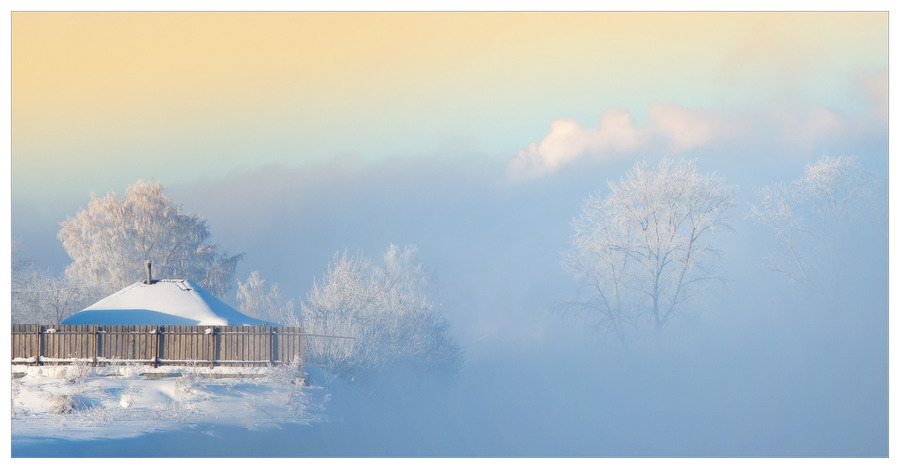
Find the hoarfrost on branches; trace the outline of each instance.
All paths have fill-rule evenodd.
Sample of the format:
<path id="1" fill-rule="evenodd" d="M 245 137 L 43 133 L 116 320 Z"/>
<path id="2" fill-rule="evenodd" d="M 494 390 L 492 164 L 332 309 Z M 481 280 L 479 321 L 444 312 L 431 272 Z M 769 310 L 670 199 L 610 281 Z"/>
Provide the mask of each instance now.
<path id="1" fill-rule="evenodd" d="M 401 363 L 431 370 L 456 368 L 461 357 L 459 347 L 448 335 L 448 324 L 427 296 L 427 278 L 414 245 L 401 249 L 391 244 L 384 256 L 382 265 L 375 266 L 361 255 L 349 256 L 347 252 L 336 253 L 321 281 L 316 281 L 300 307 L 300 315 L 297 320 L 311 335 L 308 346 L 309 360 L 322 362 L 339 370 L 372 369 Z"/>
<path id="2" fill-rule="evenodd" d="M 31 259 L 23 256 L 21 243 L 14 242 L 12 251 L 11 302 L 12 323 L 58 324 L 68 316 L 90 304 L 96 297 L 95 289 L 83 286 L 66 277 L 59 277 L 48 271 L 41 271 L 34 266 Z"/>
<path id="3" fill-rule="evenodd" d="M 591 312 L 597 326 L 604 332 L 613 334 L 626 344 L 629 332 L 650 327 L 658 332 L 682 311 L 678 307 L 708 281 L 716 278 L 710 261 L 715 260 L 717 252 L 710 239 L 713 232 L 729 228 L 727 212 L 733 206 L 736 188 L 726 185 L 724 178 L 713 174 L 699 174 L 694 160 L 664 159 L 653 165 L 646 161 L 639 163 L 618 183 L 609 182 L 609 193 L 605 196 L 598 194 L 586 199 L 581 213 L 573 222 L 572 248 L 564 254 L 563 264 L 584 283 L 590 293 L 588 299 L 570 303 Z"/>
<path id="4" fill-rule="evenodd" d="M 112 193 L 102 198 L 92 195 L 89 206 L 63 222 L 58 237 L 73 261 L 66 269 L 66 275 L 74 281 L 84 284 L 100 286 L 105 295 L 142 279 L 144 262 L 151 261 L 156 278 L 185 278 L 195 281 L 213 294 L 220 297 L 233 286 L 236 265 L 242 256 L 220 253 L 216 246 L 207 242 L 210 235 L 205 219 L 187 214 L 167 196 L 163 184 L 139 181 L 127 189 L 123 200 Z"/>
<path id="5" fill-rule="evenodd" d="M 292 300 L 284 301 L 277 283 L 273 283 L 267 291 L 265 285 L 266 281 L 261 277 L 259 271 L 252 271 L 246 282 L 238 281 L 236 295 L 239 310 L 256 318 L 275 323 L 289 322 L 294 313 L 294 304 Z"/>
<path id="6" fill-rule="evenodd" d="M 765 259 L 768 267 L 782 274 L 790 280 L 838 300 L 843 281 L 841 277 L 851 259 L 848 257 L 857 237 L 876 230 L 868 230 L 866 224 L 881 223 L 884 218 L 882 183 L 872 173 L 862 168 L 856 157 L 842 156 L 826 156 L 807 166 L 803 175 L 790 183 L 777 182 L 755 190 L 759 205 L 750 204 L 749 217 L 770 229 L 780 245 L 780 249 Z"/>

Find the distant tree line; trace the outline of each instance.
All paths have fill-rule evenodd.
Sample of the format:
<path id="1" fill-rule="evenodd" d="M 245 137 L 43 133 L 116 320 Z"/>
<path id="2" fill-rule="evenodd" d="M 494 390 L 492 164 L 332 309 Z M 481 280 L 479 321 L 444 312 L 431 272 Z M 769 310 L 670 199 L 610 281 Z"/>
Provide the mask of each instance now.
<path id="1" fill-rule="evenodd" d="M 92 195 L 88 206 L 63 222 L 58 237 L 72 260 L 61 276 L 37 269 L 17 241 L 12 246 L 12 322 L 17 323 L 56 323 L 111 293 L 142 279 L 144 261 L 151 260 L 157 278 L 189 278 L 221 298 L 235 287 L 239 310 L 272 322 L 302 326 L 315 335 L 353 338 L 311 343 L 311 357 L 346 371 L 409 362 L 425 368 L 453 368 L 461 362 L 461 351 L 448 332 L 448 323 L 429 298 L 427 277 L 415 246 L 389 246 L 378 265 L 362 255 L 339 251 L 296 308 L 293 299 L 284 299 L 277 283 L 268 284 L 256 270 L 243 282 L 234 278 L 242 254 L 230 255 L 209 242 L 210 234 L 206 221 L 174 204 L 160 183 L 137 181 L 120 200 L 114 193 L 102 198 Z M 581 212 L 573 220 L 572 245 L 563 255 L 563 264 L 583 285 L 582 293 L 565 304 L 595 328 L 625 344 L 644 331 L 660 331 L 691 313 L 690 302 L 722 280 L 718 274 L 719 250 L 716 233 L 729 232 L 738 188 L 728 184 L 722 175 L 700 172 L 695 160 L 664 159 L 638 162 L 622 179 L 585 199 Z M 778 248 L 766 257 L 766 265 L 789 280 L 840 302 L 842 278 L 859 230 L 868 223 L 886 221 L 883 182 L 850 157 L 825 157 L 808 165 L 802 177 L 791 182 L 777 182 L 754 191 L 758 203 L 750 205 L 747 216 L 771 230 Z"/>
<path id="2" fill-rule="evenodd" d="M 701 173 L 693 160 L 662 159 L 656 163 L 640 162 L 619 182 L 609 182 L 608 190 L 588 197 L 573 224 L 572 246 L 563 256 L 563 263 L 583 284 L 583 294 L 565 303 L 567 309 L 578 313 L 603 334 L 612 335 L 624 344 L 648 330 L 660 332 L 669 324 L 691 313 L 690 301 L 724 279 L 715 272 L 719 256 L 715 233 L 731 231 L 730 218 L 737 190 L 716 173 Z M 802 177 L 790 183 L 777 182 L 754 191 L 759 203 L 751 205 L 746 215 L 770 229 L 777 243 L 775 251 L 765 257 L 766 266 L 789 280 L 824 298 L 831 309 L 840 308 L 842 288 L 854 250 L 859 247 L 859 233 L 870 232 L 885 220 L 884 187 L 874 174 L 863 169 L 854 157 L 825 157 L 808 165 Z"/>

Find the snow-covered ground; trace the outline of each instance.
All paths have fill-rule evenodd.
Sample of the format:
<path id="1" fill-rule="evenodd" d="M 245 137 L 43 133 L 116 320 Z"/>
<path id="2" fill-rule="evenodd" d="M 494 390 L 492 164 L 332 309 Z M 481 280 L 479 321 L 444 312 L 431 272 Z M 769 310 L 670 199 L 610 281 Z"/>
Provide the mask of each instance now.
<path id="1" fill-rule="evenodd" d="M 104 452 L 82 453 L 93 446 L 89 442 L 104 442 L 107 449 L 113 448 L 112 441 L 142 440 L 155 434 L 177 435 L 199 433 L 213 438 L 217 431 L 267 431 L 289 425 L 314 425 L 325 420 L 329 391 L 321 385 L 308 382 L 306 374 L 293 367 L 251 368 L 232 368 L 121 366 L 92 367 L 85 365 L 32 367 L 18 364 L 12 367 L 11 406 L 12 456 L 105 456 Z M 112 455 L 134 455 L 126 443 Z M 165 448 L 147 446 L 142 452 L 158 451 L 165 456 Z"/>
<path id="2" fill-rule="evenodd" d="M 698 458 L 745 457 L 887 458 L 889 451 L 887 336 L 869 333 L 875 326 L 855 320 L 811 328 L 805 317 L 777 322 L 781 327 L 770 330 L 767 324 L 712 328 L 716 335 L 697 333 L 678 342 L 661 342 L 654 348 L 624 350 L 592 347 L 570 335 L 563 341 L 552 335 L 521 344 L 488 342 L 469 347 L 466 362 L 457 375 L 428 376 L 415 369 L 396 367 L 340 379 L 309 366 L 307 384 L 298 386 L 297 374 L 283 368 L 257 370 L 252 376 L 208 377 L 209 368 L 14 366 L 11 388 L 11 457 L 127 457 L 131 458 L 254 457 L 281 458 L 313 457 L 566 458 Z M 214 368 L 214 372 L 252 373 L 249 369 Z M 146 373 L 172 373 L 160 378 Z"/>
<path id="3" fill-rule="evenodd" d="M 383 457 L 402 458 L 494 455 L 486 450 L 459 446 L 459 438 L 468 434 L 451 417 L 459 407 L 445 400 L 447 385 L 396 374 L 387 379 L 378 376 L 346 381 L 318 368 L 309 367 L 302 374 L 289 367 L 259 368 L 209 368 L 126 366 L 55 366 L 33 367 L 14 365 L 11 390 L 11 454 L 13 458 L 122 458 L 265 457 L 269 458 L 324 457 L 332 458 Z"/>

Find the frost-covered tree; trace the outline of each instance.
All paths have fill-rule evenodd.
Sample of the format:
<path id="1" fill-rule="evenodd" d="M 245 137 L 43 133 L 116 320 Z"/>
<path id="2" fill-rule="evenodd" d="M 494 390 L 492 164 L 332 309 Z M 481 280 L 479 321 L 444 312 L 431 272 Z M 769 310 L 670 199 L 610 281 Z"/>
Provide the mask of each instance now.
<path id="1" fill-rule="evenodd" d="M 354 351 L 362 347 L 355 341 L 363 341 L 361 328 L 362 318 L 368 315 L 372 296 L 368 284 L 369 261 L 360 255 L 352 257 L 346 251 L 340 254 L 336 253 L 326 272 L 321 280 L 314 280 L 312 288 L 300 304 L 300 316 L 291 324 L 305 327 L 307 333 L 314 335 L 307 340 L 308 360 L 340 368 L 349 366 L 363 359 L 354 356 Z"/>
<path id="2" fill-rule="evenodd" d="M 267 290 L 265 285 L 266 281 L 261 277 L 258 271 L 253 271 L 245 282 L 238 281 L 236 295 L 239 310 L 253 317 L 276 323 L 288 322 L 294 313 L 294 304 L 292 300 L 284 301 L 277 283 L 273 283 Z"/>
<path id="3" fill-rule="evenodd" d="M 65 276 L 58 277 L 48 273 L 35 273 L 22 295 L 26 307 L 23 311 L 25 315 L 20 322 L 39 324 L 59 324 L 62 320 L 88 306 L 96 299 L 96 292 L 91 289 L 74 283 Z"/>
<path id="4" fill-rule="evenodd" d="M 780 246 L 776 252 L 765 260 L 768 267 L 782 274 L 789 279 L 837 300 L 842 284 L 841 278 L 852 250 L 864 250 L 869 246 L 860 246 L 857 236 L 866 231 L 869 223 L 880 223 L 883 216 L 883 195 L 881 183 L 874 174 L 862 168 L 855 157 L 842 156 L 836 157 L 826 156 L 807 166 L 803 176 L 789 183 L 777 182 L 755 190 L 759 205 L 751 204 L 749 214 L 752 219 L 771 229 Z"/>
<path id="5" fill-rule="evenodd" d="M 216 246 L 207 242 L 210 236 L 206 221 L 195 215 L 188 215 L 166 195 L 163 184 L 139 181 L 127 189 L 124 198 L 120 199 L 112 192 L 102 199 L 92 194 L 89 206 L 63 222 L 58 237 L 73 261 L 66 269 L 66 275 L 75 283 L 102 286 L 106 294 L 143 279 L 145 261 L 151 261 L 155 278 L 185 278 L 195 281 L 215 295 L 221 296 L 233 287 L 236 265 L 243 255 L 230 256 L 226 253 L 220 253 Z"/>
<path id="6" fill-rule="evenodd" d="M 13 324 L 19 324 L 33 322 L 35 308 L 31 300 L 31 296 L 34 291 L 33 281 L 37 273 L 31 258 L 25 255 L 23 246 L 20 241 L 13 241 L 11 253 L 11 319 Z"/>
<path id="7" fill-rule="evenodd" d="M 571 303 L 591 313 L 601 331 L 613 334 L 626 343 L 629 332 L 649 327 L 658 331 L 683 311 L 678 307 L 708 281 L 715 278 L 711 261 L 715 260 L 717 252 L 712 242 L 712 233 L 728 228 L 727 212 L 733 206 L 736 188 L 726 185 L 724 178 L 713 174 L 700 174 L 693 160 L 664 159 L 653 165 L 646 161 L 639 163 L 618 183 L 609 182 L 609 194 L 598 193 L 586 199 L 581 213 L 573 222 L 574 232 L 571 249 L 564 254 L 563 264 L 583 282 L 589 293 L 586 300 Z"/>
<path id="8" fill-rule="evenodd" d="M 448 332 L 449 324 L 435 307 L 428 294 L 428 278 L 415 246 L 408 246 L 402 249 L 392 244 L 384 254 L 382 265 L 373 267 L 371 279 L 377 321 L 373 336 L 377 354 L 384 361 L 390 362 L 412 360 L 428 368 L 452 368 L 458 364 L 460 357 L 458 345 L 450 337 Z"/>
<path id="9" fill-rule="evenodd" d="M 428 370 L 445 370 L 457 367 L 461 358 L 459 347 L 448 334 L 448 323 L 436 309 L 427 294 L 427 277 L 418 258 L 418 250 L 412 246 L 401 249 L 392 244 L 385 253 L 383 265 L 375 266 L 360 254 L 354 257 L 345 253 L 336 253 L 321 281 L 316 281 L 300 307 L 298 322 L 312 335 L 309 342 L 309 360 L 322 362 L 343 371 L 374 369 L 396 364 L 412 364 Z"/>
<path id="10" fill-rule="evenodd" d="M 16 242 L 13 246 L 11 277 L 11 308 L 12 322 L 20 324 L 59 324 L 62 320 L 87 306 L 97 297 L 93 290 L 71 282 L 68 278 L 55 276 L 48 271 L 42 271 L 36 268 L 31 259 L 23 255 L 21 244 Z"/>

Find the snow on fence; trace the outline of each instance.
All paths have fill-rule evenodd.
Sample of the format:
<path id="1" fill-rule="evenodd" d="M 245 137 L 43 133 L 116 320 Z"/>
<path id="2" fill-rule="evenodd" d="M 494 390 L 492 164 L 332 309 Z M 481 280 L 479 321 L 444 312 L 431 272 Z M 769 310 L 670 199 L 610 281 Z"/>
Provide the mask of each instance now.
<path id="1" fill-rule="evenodd" d="M 302 367 L 304 363 L 305 335 L 301 327 L 250 326 L 174 326 L 22 325 L 12 325 L 12 364 L 49 365 L 88 362 L 94 365 L 114 363 L 141 363 L 153 366 L 165 365 L 254 367 L 275 364 L 296 364 Z"/>

